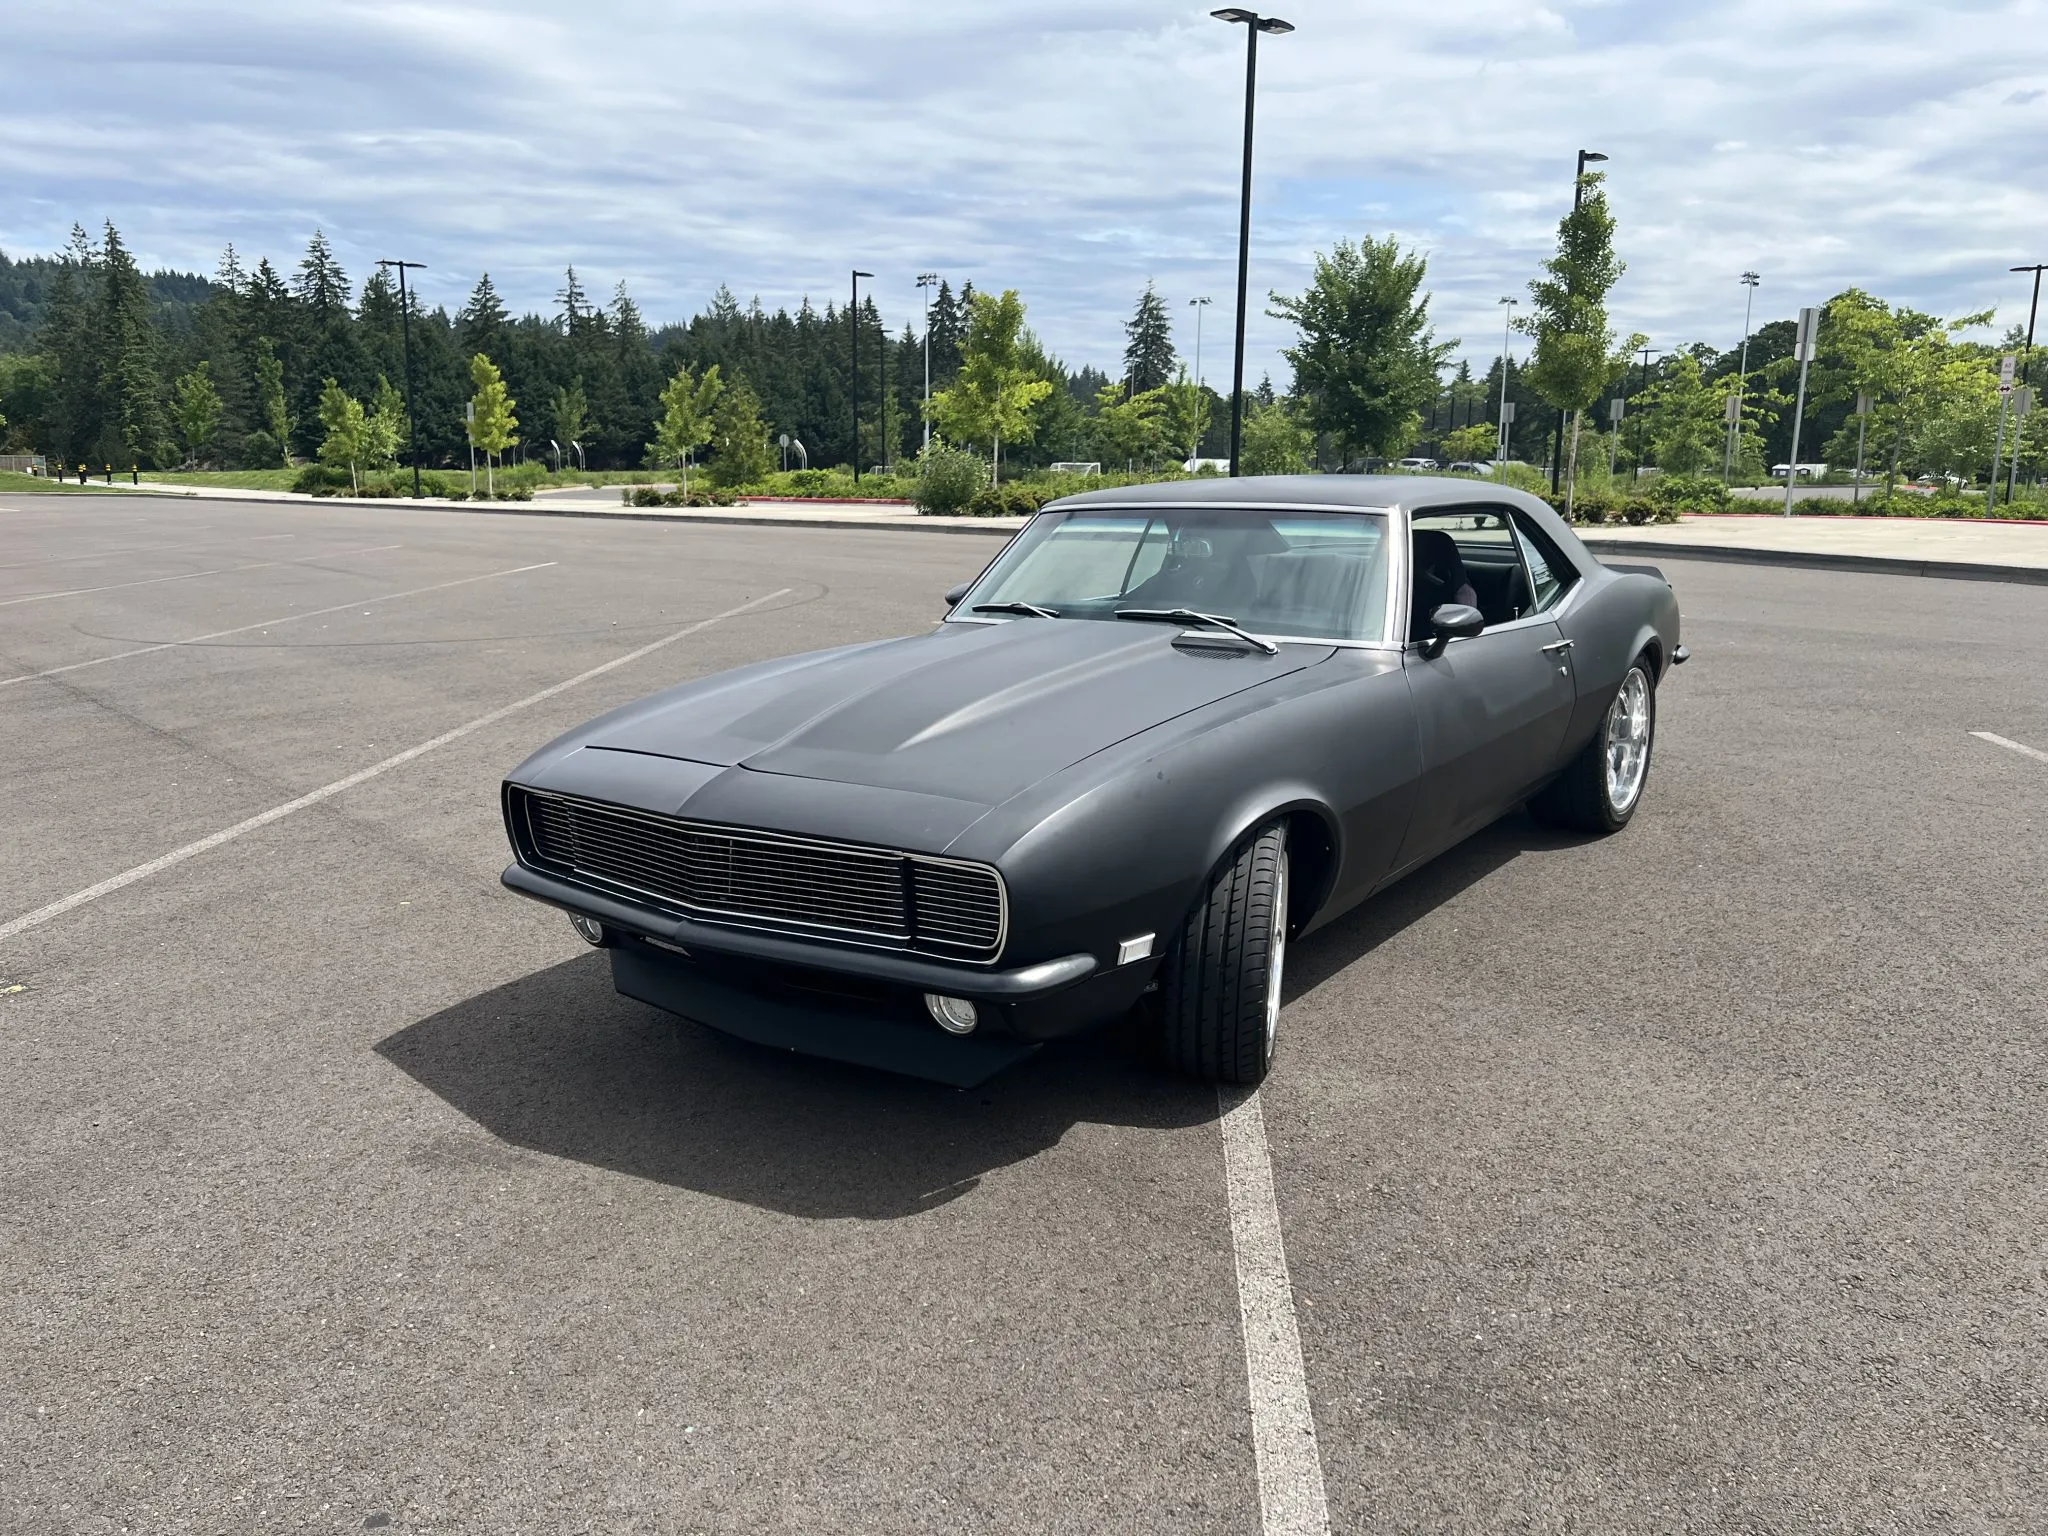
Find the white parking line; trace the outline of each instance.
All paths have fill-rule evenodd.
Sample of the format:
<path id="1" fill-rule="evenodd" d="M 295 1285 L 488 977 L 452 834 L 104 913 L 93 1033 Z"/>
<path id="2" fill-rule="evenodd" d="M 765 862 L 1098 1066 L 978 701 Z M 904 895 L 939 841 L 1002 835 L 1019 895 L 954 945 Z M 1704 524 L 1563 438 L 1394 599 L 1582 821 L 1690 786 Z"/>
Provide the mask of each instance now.
<path id="1" fill-rule="evenodd" d="M 1264 1536 L 1328 1536 L 1330 1526 L 1318 1444 L 1307 1388 L 1299 1332 L 1273 1184 L 1269 1150 L 1257 1091 L 1235 1101 L 1219 1087 L 1226 1184 L 1235 1258 Z"/>
<path id="2" fill-rule="evenodd" d="M 49 677 L 124 659 L 264 629 L 299 620 L 358 608 L 508 575 L 549 568 L 558 563 L 551 561 L 473 576 L 353 601 L 172 641 L 159 643 L 27 674 L 0 679 L 0 687 Z"/>
<path id="3" fill-rule="evenodd" d="M 1968 734 L 1977 738 L 2008 749 L 2025 756 L 2044 762 L 2048 762 L 2048 752 L 2016 742 L 1995 734 L 1983 731 L 1973 731 Z"/>
<path id="4" fill-rule="evenodd" d="M 0 564 L 0 570 L 20 569 L 32 565 L 99 560 L 134 554 L 189 552 L 193 550 L 215 547 L 222 541 L 210 541 L 199 545 L 190 544 L 145 546 L 60 556 L 41 557 L 34 559 Z M 297 538 L 295 533 L 252 536 L 246 542 L 256 542 Z"/>
<path id="5" fill-rule="evenodd" d="M 690 624 L 662 638 L 493 711 L 359 771 L 12 920 L 0 925 L 0 942 L 260 828 L 327 799 L 583 683 L 642 658 L 721 621 L 759 607 L 791 592 L 787 587 Z"/>
<path id="6" fill-rule="evenodd" d="M 270 561 L 138 580 L 80 589 L 71 589 L 33 594 L 0 601 L 0 606 L 11 606 L 25 603 L 198 578 L 215 575 L 341 558 L 366 553 L 388 551 L 402 547 L 395 544 L 386 546 L 375 546 L 292 560 Z"/>

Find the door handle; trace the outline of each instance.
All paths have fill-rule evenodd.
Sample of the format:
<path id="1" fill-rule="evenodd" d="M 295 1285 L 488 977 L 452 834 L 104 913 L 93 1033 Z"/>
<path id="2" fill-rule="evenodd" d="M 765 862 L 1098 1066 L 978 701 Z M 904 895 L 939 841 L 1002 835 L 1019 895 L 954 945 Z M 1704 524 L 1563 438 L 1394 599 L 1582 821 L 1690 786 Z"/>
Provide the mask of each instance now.
<path id="1" fill-rule="evenodd" d="M 1572 648 L 1574 643 L 1571 639 L 1565 639 L 1544 645 L 1540 648 L 1544 654 L 1558 655 Z"/>

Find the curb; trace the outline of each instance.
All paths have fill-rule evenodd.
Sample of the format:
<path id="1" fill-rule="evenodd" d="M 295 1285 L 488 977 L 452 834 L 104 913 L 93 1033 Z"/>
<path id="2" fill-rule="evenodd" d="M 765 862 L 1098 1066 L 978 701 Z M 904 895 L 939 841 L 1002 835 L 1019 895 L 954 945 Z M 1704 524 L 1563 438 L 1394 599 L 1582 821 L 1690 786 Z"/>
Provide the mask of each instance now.
<path id="1" fill-rule="evenodd" d="M 1598 555 L 1654 555 L 1666 558 L 1745 564 L 1770 565 L 1961 580 L 2048 585 L 2048 567 L 2011 566 L 1959 561 L 1914 559 L 1901 557 L 1696 545 L 1659 541 L 1588 538 L 1581 535 L 1581 543 Z"/>
<path id="2" fill-rule="evenodd" d="M 1025 519 L 978 519 L 966 520 L 796 519 L 784 517 L 749 517 L 741 513 L 712 513 L 679 509 L 617 511 L 595 508 L 551 507 L 539 502 L 483 503 L 447 502 L 408 498 L 317 498 L 289 495 L 245 494 L 223 499 L 231 504 L 357 508 L 469 514 L 602 519 L 636 523 L 706 524 L 785 528 L 946 533 L 1008 537 L 1022 527 Z M 120 497 L 181 500 L 208 499 L 202 489 L 144 488 L 115 491 Z M 24 492 L 7 494 L 61 494 L 53 492 Z"/>

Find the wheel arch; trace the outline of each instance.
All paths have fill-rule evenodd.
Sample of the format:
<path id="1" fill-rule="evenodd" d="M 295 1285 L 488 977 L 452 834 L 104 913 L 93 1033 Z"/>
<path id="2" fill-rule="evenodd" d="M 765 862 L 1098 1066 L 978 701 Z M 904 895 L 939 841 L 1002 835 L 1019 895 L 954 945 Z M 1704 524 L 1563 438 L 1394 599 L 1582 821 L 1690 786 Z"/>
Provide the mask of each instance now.
<path id="1" fill-rule="evenodd" d="M 1205 884 L 1257 831 L 1278 820 L 1287 826 L 1289 858 L 1288 922 L 1290 932 L 1300 932 L 1335 890 L 1344 851 L 1340 819 L 1321 796 L 1304 785 L 1274 785 L 1240 798 L 1218 821 L 1207 850 Z"/>

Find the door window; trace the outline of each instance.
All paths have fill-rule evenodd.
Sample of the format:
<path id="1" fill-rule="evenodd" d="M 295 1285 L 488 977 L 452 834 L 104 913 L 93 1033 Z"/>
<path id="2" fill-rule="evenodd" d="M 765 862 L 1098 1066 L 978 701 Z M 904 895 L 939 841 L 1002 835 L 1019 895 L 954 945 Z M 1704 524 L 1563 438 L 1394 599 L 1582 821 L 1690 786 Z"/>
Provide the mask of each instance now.
<path id="1" fill-rule="evenodd" d="M 1526 563 L 1534 600 L 1533 611 L 1546 611 L 1555 605 L 1578 579 L 1578 572 L 1556 547 L 1548 535 L 1520 510 L 1512 512 L 1514 530 Z"/>

